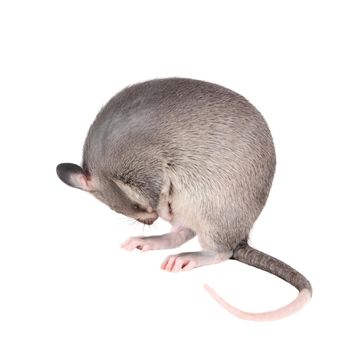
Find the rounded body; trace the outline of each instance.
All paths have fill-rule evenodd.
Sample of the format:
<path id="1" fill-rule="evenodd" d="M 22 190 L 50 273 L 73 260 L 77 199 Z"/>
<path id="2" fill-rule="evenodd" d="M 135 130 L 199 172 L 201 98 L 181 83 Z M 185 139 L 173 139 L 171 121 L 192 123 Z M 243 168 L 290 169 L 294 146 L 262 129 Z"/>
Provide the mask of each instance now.
<path id="1" fill-rule="evenodd" d="M 173 78 L 154 80 L 134 85 L 125 89 L 112 98 L 102 109 L 90 129 L 84 146 L 83 167 L 102 181 L 112 176 L 127 184 L 136 188 L 148 198 L 152 206 L 161 213 L 167 208 L 171 208 L 171 222 L 189 228 L 196 233 L 203 248 L 218 251 L 233 250 L 242 240 L 247 238 L 251 228 L 264 206 L 271 186 L 275 169 L 275 153 L 272 138 L 266 122 L 258 111 L 242 96 L 223 87 L 210 83 L 188 79 Z"/>

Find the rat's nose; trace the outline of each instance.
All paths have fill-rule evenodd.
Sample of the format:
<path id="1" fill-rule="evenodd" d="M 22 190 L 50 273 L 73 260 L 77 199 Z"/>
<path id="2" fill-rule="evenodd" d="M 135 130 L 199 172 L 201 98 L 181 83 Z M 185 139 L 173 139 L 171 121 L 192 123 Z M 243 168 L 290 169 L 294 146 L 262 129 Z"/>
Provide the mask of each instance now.
<path id="1" fill-rule="evenodd" d="M 152 225 L 157 218 L 157 217 L 155 218 L 149 218 L 141 219 L 137 219 L 138 222 L 148 225 Z"/>

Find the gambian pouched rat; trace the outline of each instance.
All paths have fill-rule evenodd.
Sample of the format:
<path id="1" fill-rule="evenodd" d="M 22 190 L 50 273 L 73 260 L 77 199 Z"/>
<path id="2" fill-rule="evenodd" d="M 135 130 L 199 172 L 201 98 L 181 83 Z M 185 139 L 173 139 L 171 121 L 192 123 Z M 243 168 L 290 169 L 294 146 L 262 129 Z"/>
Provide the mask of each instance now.
<path id="1" fill-rule="evenodd" d="M 312 290 L 310 283 L 304 276 L 286 264 L 249 246 L 247 242 L 250 230 L 265 205 L 274 175 L 276 162 L 273 141 L 267 125 L 261 114 L 245 98 L 223 87 L 210 83 L 189 79 L 172 78 L 152 80 L 127 87 L 112 98 L 100 111 L 90 129 L 84 146 L 82 167 L 68 163 L 58 164 L 57 171 L 59 178 L 68 185 L 87 191 L 116 211 L 150 226 L 159 216 L 172 224 L 171 232 L 162 236 L 140 237 L 131 237 L 121 246 L 127 250 L 138 249 L 143 251 L 177 247 L 197 235 L 203 251 L 171 255 L 161 264 L 164 270 L 173 272 L 184 271 L 204 265 L 218 263 L 231 258 L 269 272 L 287 281 L 299 290 L 298 297 L 284 308 L 264 313 L 250 313 L 239 310 L 228 304 L 207 285 L 206 289 L 219 303 L 236 316 L 251 320 L 277 320 L 298 310 L 311 298 Z"/>

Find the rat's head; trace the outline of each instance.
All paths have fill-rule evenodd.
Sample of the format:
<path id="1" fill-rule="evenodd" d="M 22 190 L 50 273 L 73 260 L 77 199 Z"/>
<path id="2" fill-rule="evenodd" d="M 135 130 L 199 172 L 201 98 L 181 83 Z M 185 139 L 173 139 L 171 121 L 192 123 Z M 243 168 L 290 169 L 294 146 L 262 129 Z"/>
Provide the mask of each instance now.
<path id="1" fill-rule="evenodd" d="M 70 186 L 89 192 L 116 212 L 135 219 L 138 221 L 148 225 L 151 225 L 158 217 L 156 210 L 150 205 L 150 201 L 138 189 L 128 185 L 121 181 L 113 178 L 92 176 L 76 164 L 66 163 L 62 163 L 57 166 L 57 175 L 63 182 Z"/>

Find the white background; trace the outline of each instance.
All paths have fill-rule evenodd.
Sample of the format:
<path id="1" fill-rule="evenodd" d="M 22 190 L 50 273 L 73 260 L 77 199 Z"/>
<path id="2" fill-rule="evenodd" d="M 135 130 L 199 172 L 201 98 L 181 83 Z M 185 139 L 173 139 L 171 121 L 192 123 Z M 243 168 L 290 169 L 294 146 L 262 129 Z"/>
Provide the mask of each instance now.
<path id="1" fill-rule="evenodd" d="M 346 1 L 123 1 L 2 1 L 0 7 L 0 95 L 1 141 L 0 342 L 0 349 L 197 349 L 285 349 L 330 347 L 340 349 L 349 348 L 348 332 L 349 300 L 349 146 L 349 12 Z M 169 251 L 142 253 L 121 251 L 118 246 L 130 235 L 142 234 L 142 225 L 131 225 L 89 195 L 66 186 L 56 177 L 55 168 L 59 162 L 80 162 L 84 137 L 98 110 L 116 92 L 127 85 L 152 78 L 169 76 L 191 77 L 221 84 L 246 96 L 265 115 L 274 137 L 278 160 L 277 172 L 269 200 L 251 235 L 251 244 L 285 261 L 305 274 L 313 284 L 314 294 L 311 303 L 296 315 L 281 321 L 269 323 L 254 323 L 240 320 L 223 310 L 203 289 L 202 284 L 207 282 L 234 305 L 249 311 L 264 311 L 284 305 L 296 296 L 294 288 L 271 275 L 233 261 L 178 274 L 168 274 L 158 268 Z M 145 234 L 167 232 L 168 225 L 157 221 Z M 195 240 L 176 251 L 199 249 Z"/>

